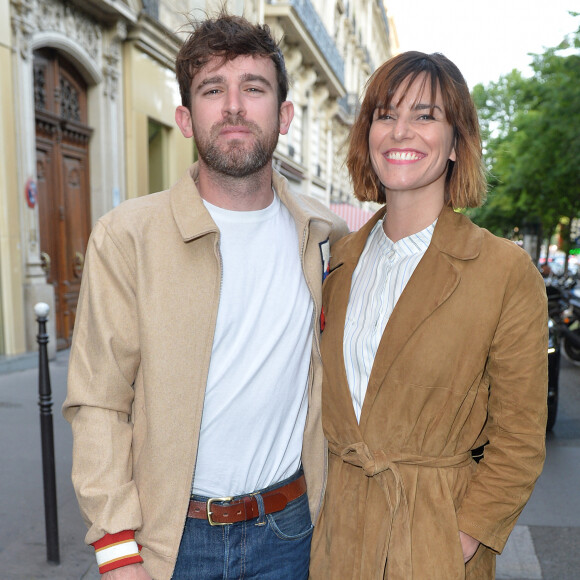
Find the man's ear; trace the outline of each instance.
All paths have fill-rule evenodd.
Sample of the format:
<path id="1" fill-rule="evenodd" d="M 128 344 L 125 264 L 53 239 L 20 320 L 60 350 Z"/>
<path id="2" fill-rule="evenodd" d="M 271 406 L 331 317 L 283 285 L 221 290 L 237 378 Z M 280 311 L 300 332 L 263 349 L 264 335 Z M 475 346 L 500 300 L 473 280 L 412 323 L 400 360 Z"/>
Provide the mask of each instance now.
<path id="1" fill-rule="evenodd" d="M 193 129 L 191 115 L 190 111 L 184 106 L 177 106 L 175 113 L 175 119 L 176 123 L 180 129 L 184 137 L 189 138 L 193 137 Z"/>
<path id="2" fill-rule="evenodd" d="M 281 104 L 280 109 L 279 117 L 280 123 L 280 129 L 279 131 L 281 135 L 287 134 L 292 120 L 294 115 L 294 109 L 292 101 L 285 101 Z"/>

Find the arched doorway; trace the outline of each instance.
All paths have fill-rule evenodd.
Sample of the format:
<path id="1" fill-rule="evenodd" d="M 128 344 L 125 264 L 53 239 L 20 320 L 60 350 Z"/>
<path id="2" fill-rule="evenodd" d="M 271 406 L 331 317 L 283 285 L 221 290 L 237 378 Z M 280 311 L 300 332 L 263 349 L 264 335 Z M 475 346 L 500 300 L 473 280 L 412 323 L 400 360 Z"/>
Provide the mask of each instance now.
<path id="1" fill-rule="evenodd" d="M 60 53 L 52 49 L 42 49 L 34 52 L 34 81 L 38 201 L 41 255 L 48 282 L 54 286 L 56 314 L 57 349 L 70 347 L 85 253 L 90 230 L 89 143 L 92 130 L 87 124 L 87 85 L 73 65 Z"/>

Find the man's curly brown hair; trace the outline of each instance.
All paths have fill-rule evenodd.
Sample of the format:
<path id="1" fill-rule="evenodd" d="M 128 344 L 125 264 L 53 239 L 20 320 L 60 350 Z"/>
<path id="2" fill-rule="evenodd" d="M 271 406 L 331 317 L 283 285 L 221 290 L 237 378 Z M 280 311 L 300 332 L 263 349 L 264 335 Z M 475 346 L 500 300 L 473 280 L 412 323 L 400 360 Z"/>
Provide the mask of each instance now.
<path id="1" fill-rule="evenodd" d="M 183 106 L 191 109 L 191 86 L 194 76 L 214 57 L 222 59 L 224 63 L 240 56 L 265 57 L 271 59 L 276 69 L 278 101 L 279 105 L 286 100 L 288 91 L 288 77 L 282 53 L 267 24 L 254 24 L 242 17 L 228 14 L 223 9 L 216 17 L 189 22 L 193 30 L 178 52 L 176 59 L 176 73 Z"/>

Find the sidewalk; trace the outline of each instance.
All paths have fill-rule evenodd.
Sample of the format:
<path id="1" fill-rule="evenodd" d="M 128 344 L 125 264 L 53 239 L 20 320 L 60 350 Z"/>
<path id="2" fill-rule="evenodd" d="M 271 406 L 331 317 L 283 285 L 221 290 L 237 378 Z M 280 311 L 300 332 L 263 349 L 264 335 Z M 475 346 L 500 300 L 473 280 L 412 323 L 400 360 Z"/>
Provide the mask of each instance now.
<path id="1" fill-rule="evenodd" d="M 63 417 L 60 410 L 66 394 L 66 376 L 69 351 L 62 351 L 50 364 L 53 405 L 53 413 L 60 555 L 61 563 L 57 565 L 47 562 L 39 409 L 38 402 L 38 369 L 29 356 L 20 368 L 3 368 L 0 374 L 0 456 L 2 460 L 0 471 L 0 574 L 2 580 L 38 580 L 42 579 L 75 580 L 98 580 L 99 576 L 93 550 L 84 544 L 85 526 L 81 518 L 70 479 L 72 442 L 70 427 Z"/>

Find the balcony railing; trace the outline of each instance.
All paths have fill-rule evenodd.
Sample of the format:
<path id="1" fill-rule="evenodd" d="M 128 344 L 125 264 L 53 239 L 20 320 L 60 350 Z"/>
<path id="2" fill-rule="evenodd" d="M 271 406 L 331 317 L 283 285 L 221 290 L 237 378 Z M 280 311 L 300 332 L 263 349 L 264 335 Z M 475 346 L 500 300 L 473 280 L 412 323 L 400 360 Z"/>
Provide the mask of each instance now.
<path id="1" fill-rule="evenodd" d="M 159 0 L 143 0 L 143 11 L 151 17 L 155 19 L 159 19 Z"/>
<path id="2" fill-rule="evenodd" d="M 310 0 L 269 0 L 269 4 L 274 5 L 284 5 L 293 7 L 296 13 L 309 33 L 338 79 L 344 85 L 344 62 L 333 40 L 326 29 Z"/>

